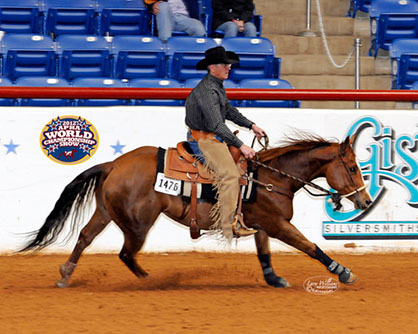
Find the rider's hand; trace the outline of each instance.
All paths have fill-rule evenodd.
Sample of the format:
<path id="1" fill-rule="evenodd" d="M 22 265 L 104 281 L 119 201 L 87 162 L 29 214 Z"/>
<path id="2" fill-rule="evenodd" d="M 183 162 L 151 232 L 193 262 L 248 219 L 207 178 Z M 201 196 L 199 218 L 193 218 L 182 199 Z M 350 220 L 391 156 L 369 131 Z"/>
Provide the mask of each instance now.
<path id="1" fill-rule="evenodd" d="M 256 153 L 254 149 L 244 144 L 240 147 L 240 150 L 246 159 L 250 159 L 255 157 Z"/>
<path id="2" fill-rule="evenodd" d="M 152 12 L 154 15 L 158 15 L 160 11 L 159 6 L 159 4 L 163 1 L 159 1 L 155 3 L 154 3 L 152 7 Z"/>
<path id="3" fill-rule="evenodd" d="M 261 140 L 265 135 L 266 137 L 266 135 L 265 131 L 262 128 L 258 127 L 255 123 L 253 124 L 252 125 L 252 129 L 258 140 Z"/>

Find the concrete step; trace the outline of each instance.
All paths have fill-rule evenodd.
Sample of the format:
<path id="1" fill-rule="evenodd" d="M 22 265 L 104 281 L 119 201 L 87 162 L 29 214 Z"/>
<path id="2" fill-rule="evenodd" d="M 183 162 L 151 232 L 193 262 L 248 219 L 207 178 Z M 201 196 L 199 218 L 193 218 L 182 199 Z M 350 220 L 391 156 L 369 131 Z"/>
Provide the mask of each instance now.
<path id="1" fill-rule="evenodd" d="M 288 81 L 297 89 L 355 89 L 355 76 L 329 75 L 282 75 L 281 78 Z M 386 90 L 390 89 L 390 76 L 384 75 L 373 75 L 371 76 L 362 76 L 360 79 L 360 88 L 370 90 Z M 355 109 L 355 101 L 301 101 L 301 108 L 326 109 Z M 360 101 L 360 109 L 409 109 L 411 108 L 410 104 L 403 104 L 401 105 L 391 101 Z"/>
<path id="2" fill-rule="evenodd" d="M 263 36 L 269 38 L 276 47 L 276 56 L 282 57 L 281 79 L 287 80 L 297 89 L 355 89 L 354 59 L 351 59 L 344 69 L 337 69 L 330 62 L 320 32 L 319 23 L 316 6 L 316 0 L 311 1 L 310 32 L 316 32 L 318 37 L 310 37 L 298 36 L 298 33 L 306 31 L 306 1 L 282 0 L 278 1 L 264 0 L 254 0 L 256 5 L 257 13 L 263 15 Z M 361 38 L 360 59 L 360 88 L 368 90 L 387 90 L 391 89 L 390 60 L 387 56 L 374 58 L 367 56 L 370 45 L 370 21 L 368 15 L 358 15 L 355 20 L 346 16 L 350 0 L 320 0 L 321 14 L 329 51 L 337 64 L 343 63 L 353 46 L 355 38 Z M 354 109 L 355 101 L 302 101 L 302 108 Z M 360 109 L 411 109 L 411 103 L 379 102 L 365 101 L 360 103 Z"/>
<path id="3" fill-rule="evenodd" d="M 294 14 L 306 15 L 307 11 L 307 1 L 282 0 L 278 1 L 255 0 L 254 2 L 256 7 L 257 14 L 260 14 L 266 16 L 272 15 L 278 17 L 282 17 L 284 12 L 285 15 Z M 349 0 L 320 0 L 320 8 L 322 16 L 334 16 L 343 17 L 347 14 L 349 7 Z M 317 7 L 316 0 L 311 0 L 311 13 L 316 15 L 317 11 Z"/>
<path id="4" fill-rule="evenodd" d="M 283 75 L 281 78 L 288 81 L 297 89 L 355 89 L 355 80 L 354 76 L 330 76 L 322 75 L 311 76 L 301 75 Z M 355 101 L 301 101 L 301 108 L 324 109 L 355 109 Z M 386 76 L 362 76 L 360 82 L 360 88 L 374 90 L 390 89 L 390 79 Z M 397 107 L 396 103 L 391 101 L 360 101 L 360 109 L 396 109 Z"/>
<path id="5" fill-rule="evenodd" d="M 326 54 L 326 51 L 322 37 L 308 37 L 288 35 L 272 34 L 264 34 L 264 37 L 270 39 L 273 44 L 276 45 L 276 55 L 280 57 L 283 55 L 297 55 Z M 348 56 L 355 42 L 355 38 L 352 36 L 327 36 L 326 40 L 327 42 L 328 48 L 332 56 L 343 55 Z M 370 43 L 370 38 L 360 38 L 361 43 L 360 52 L 360 56 L 367 56 Z"/>
<path id="6" fill-rule="evenodd" d="M 355 89 L 355 75 L 350 75 L 343 76 L 339 75 L 301 75 L 290 74 L 286 75 L 282 75 L 280 78 L 288 81 L 297 89 Z M 360 77 L 360 88 L 370 90 L 387 90 L 391 89 L 391 77 L 388 75 L 368 75 Z"/>
<path id="7" fill-rule="evenodd" d="M 346 66 L 339 68 L 335 67 L 331 62 L 328 56 L 324 54 L 325 55 L 285 55 L 281 56 L 282 60 L 281 69 L 281 75 L 333 75 L 350 76 L 355 75 L 355 58 L 351 57 Z M 362 76 L 375 75 L 375 62 L 373 57 L 360 57 L 360 75 Z M 347 56 L 333 56 L 332 58 L 337 65 L 343 65 L 347 58 Z"/>
<path id="8" fill-rule="evenodd" d="M 301 108 L 312 109 L 355 109 L 355 101 L 301 101 Z M 387 101 L 389 102 L 381 101 L 360 101 L 359 104 L 359 109 L 370 109 L 381 110 L 404 109 L 412 109 L 409 105 L 405 107 L 399 108 L 395 102 Z"/>
<path id="9" fill-rule="evenodd" d="M 306 19 L 305 15 L 289 15 L 287 14 L 279 19 L 273 15 L 263 16 L 262 35 L 269 34 L 294 35 L 306 29 Z M 326 35 L 343 35 L 354 36 L 354 19 L 345 17 L 323 17 L 323 24 Z M 319 25 L 317 15 L 312 15 L 311 20 L 311 31 L 319 32 Z"/>
<path id="10" fill-rule="evenodd" d="M 354 36 L 361 37 L 366 37 L 370 39 L 370 21 L 368 17 L 367 18 L 363 17 L 364 18 L 358 18 L 354 19 Z"/>

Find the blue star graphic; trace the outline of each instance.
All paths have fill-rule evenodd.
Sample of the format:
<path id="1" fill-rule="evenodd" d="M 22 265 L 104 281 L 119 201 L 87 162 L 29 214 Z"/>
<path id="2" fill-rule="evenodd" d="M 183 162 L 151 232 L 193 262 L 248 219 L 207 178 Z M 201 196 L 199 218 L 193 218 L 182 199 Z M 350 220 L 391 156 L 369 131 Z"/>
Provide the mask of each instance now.
<path id="1" fill-rule="evenodd" d="M 12 153 L 17 154 L 16 152 L 16 148 L 20 145 L 18 144 L 14 144 L 12 139 L 11 139 L 9 144 L 3 144 L 7 149 L 7 150 L 6 154 Z"/>
<path id="2" fill-rule="evenodd" d="M 116 145 L 110 145 L 114 150 L 114 155 L 118 153 L 123 154 L 123 148 L 127 145 L 121 145 L 119 140 L 118 139 Z"/>

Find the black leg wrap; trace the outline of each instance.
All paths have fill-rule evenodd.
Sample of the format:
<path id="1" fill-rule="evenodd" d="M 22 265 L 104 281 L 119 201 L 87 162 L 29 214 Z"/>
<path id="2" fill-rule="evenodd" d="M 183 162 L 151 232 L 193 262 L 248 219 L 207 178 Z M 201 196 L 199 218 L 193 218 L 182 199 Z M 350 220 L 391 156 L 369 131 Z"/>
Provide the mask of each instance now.
<path id="1" fill-rule="evenodd" d="M 330 272 L 339 276 L 339 278 L 340 282 L 348 284 L 352 284 L 358 279 L 353 274 L 352 276 L 351 270 L 341 265 L 337 262 L 333 260 L 328 256 L 317 246 L 316 247 L 316 259 L 320 261 L 321 263 L 325 265 Z"/>
<path id="2" fill-rule="evenodd" d="M 348 284 L 351 284 L 355 282 L 357 280 L 356 279 L 352 281 L 348 282 L 350 280 L 352 280 L 351 270 L 348 268 L 344 267 L 336 262 L 334 260 L 328 268 L 329 271 L 339 276 L 339 278 L 340 282 Z"/>
<path id="3" fill-rule="evenodd" d="M 276 275 L 271 265 L 271 255 L 269 254 L 258 254 L 258 258 L 262 267 L 265 281 L 268 284 L 275 287 L 285 287 L 289 286 L 289 283 L 283 278 Z"/>
<path id="4" fill-rule="evenodd" d="M 316 251 L 315 249 L 316 255 L 316 259 L 318 260 L 327 267 L 329 267 L 333 262 L 333 260 L 327 255 L 316 245 Z"/>
<path id="5" fill-rule="evenodd" d="M 342 273 L 344 269 L 344 267 L 335 261 L 331 261 L 333 262 L 327 268 L 330 272 L 338 275 Z"/>

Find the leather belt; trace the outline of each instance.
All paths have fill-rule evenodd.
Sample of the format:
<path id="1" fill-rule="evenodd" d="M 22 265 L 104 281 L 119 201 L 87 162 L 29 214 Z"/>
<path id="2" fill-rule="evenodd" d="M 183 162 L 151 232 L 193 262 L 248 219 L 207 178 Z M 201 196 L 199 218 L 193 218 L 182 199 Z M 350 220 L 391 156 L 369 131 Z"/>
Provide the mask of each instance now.
<path id="1" fill-rule="evenodd" d="M 203 131 L 195 130 L 190 129 L 190 134 L 193 139 L 197 142 L 201 139 L 207 139 L 212 140 L 218 142 L 220 142 L 216 137 L 215 133 L 207 132 Z"/>

